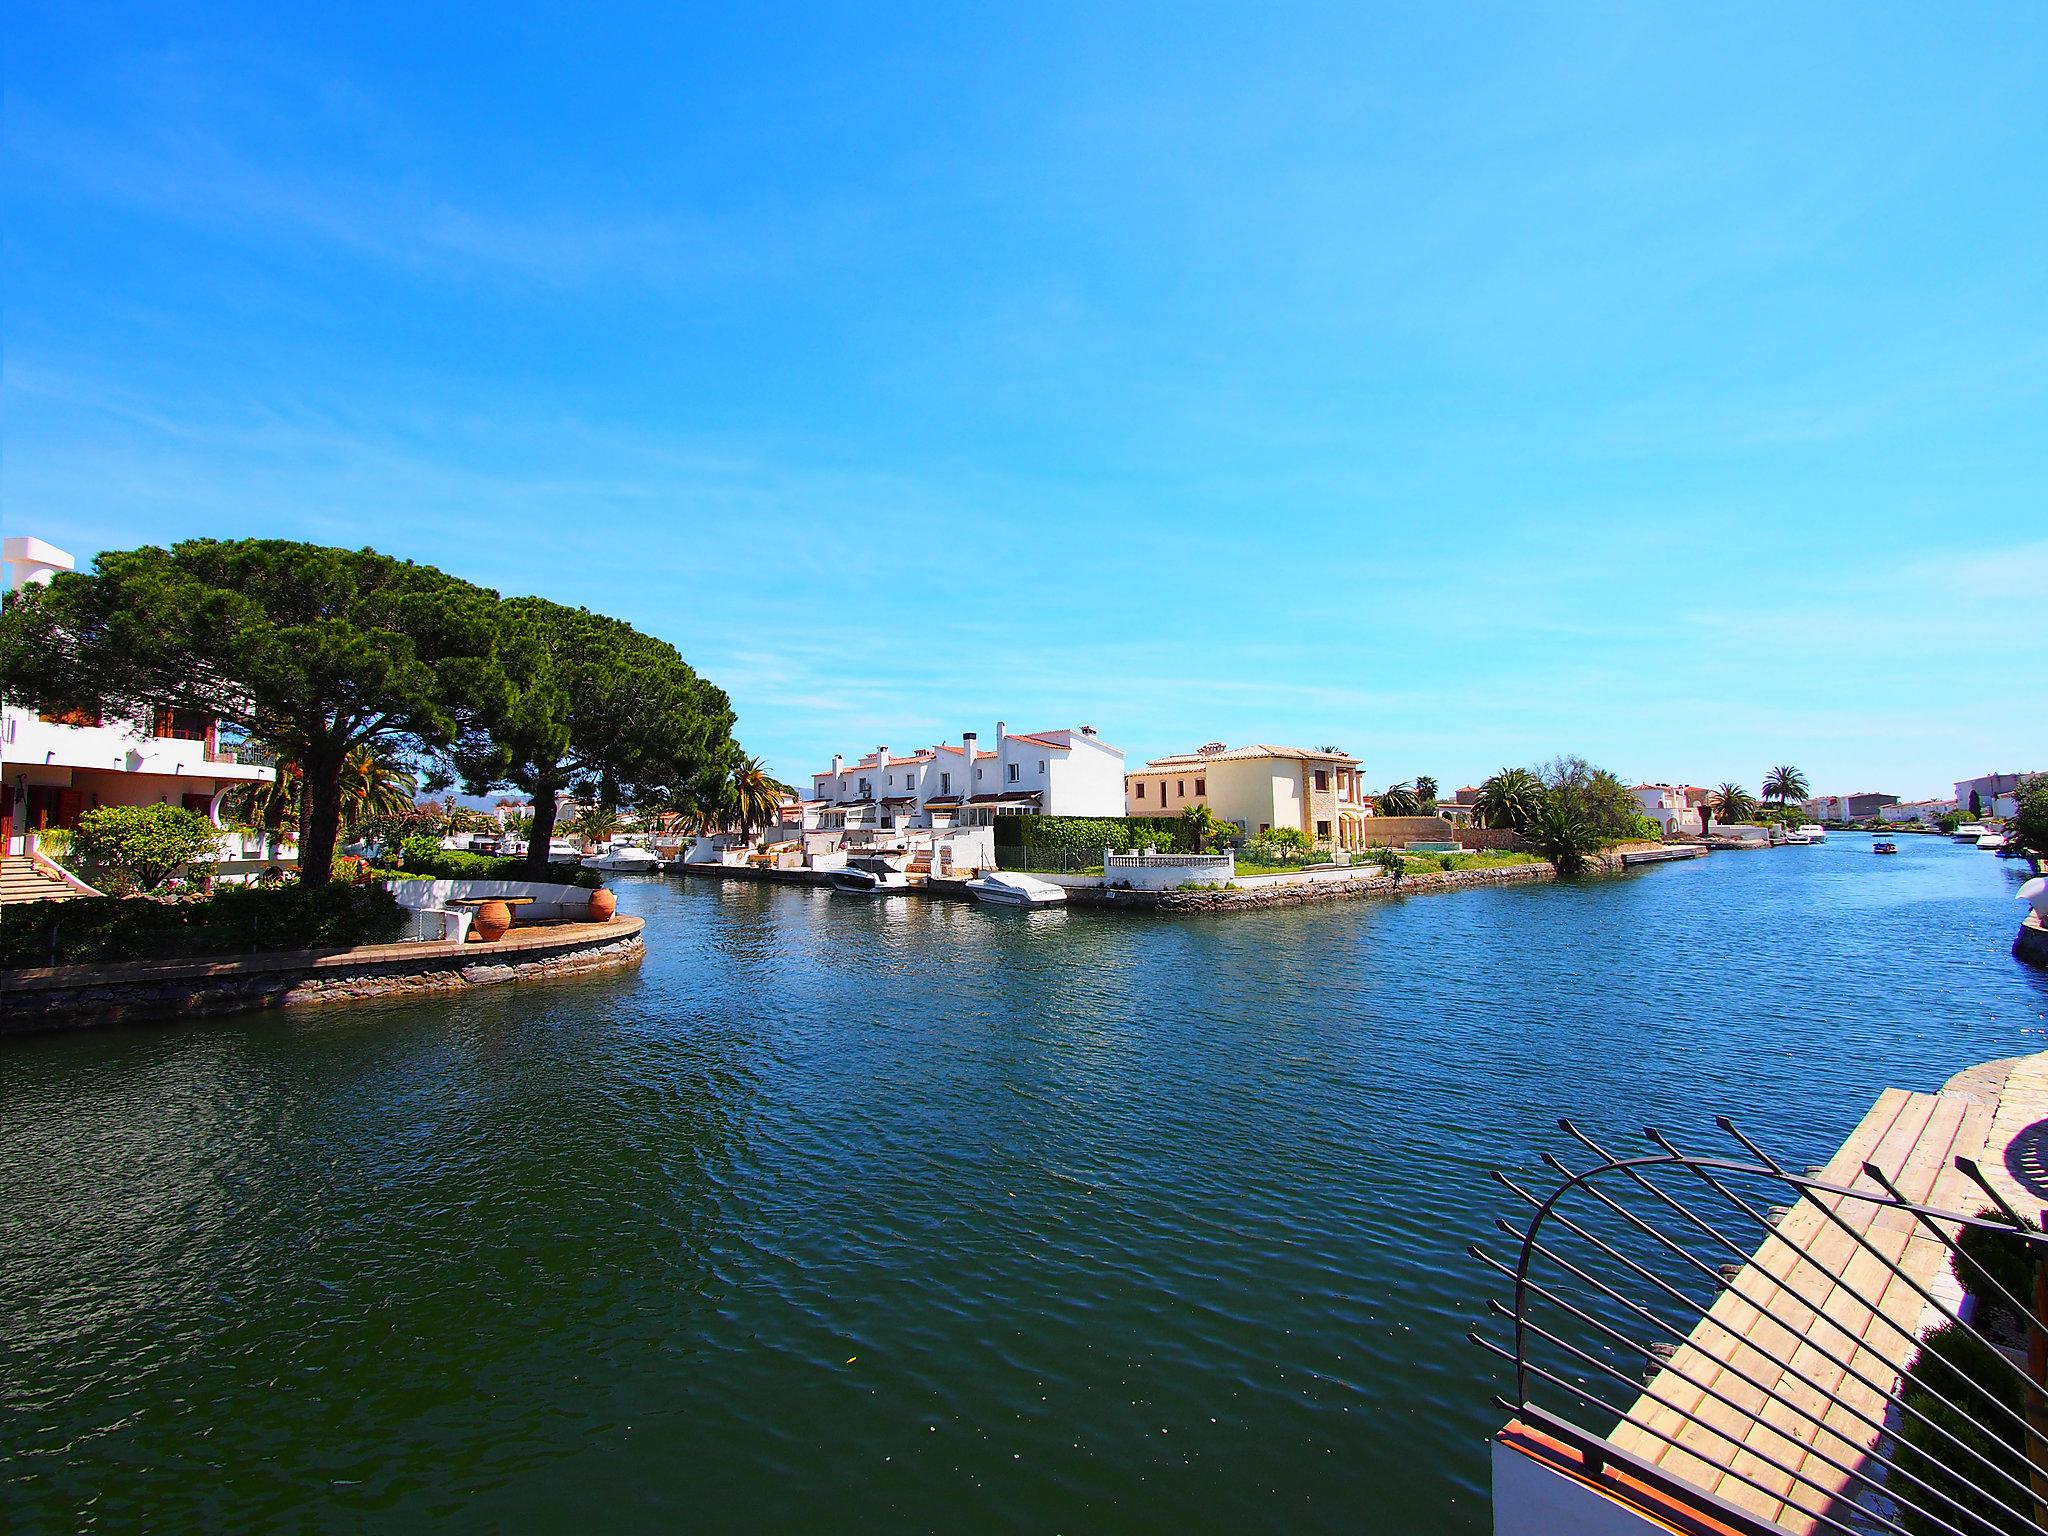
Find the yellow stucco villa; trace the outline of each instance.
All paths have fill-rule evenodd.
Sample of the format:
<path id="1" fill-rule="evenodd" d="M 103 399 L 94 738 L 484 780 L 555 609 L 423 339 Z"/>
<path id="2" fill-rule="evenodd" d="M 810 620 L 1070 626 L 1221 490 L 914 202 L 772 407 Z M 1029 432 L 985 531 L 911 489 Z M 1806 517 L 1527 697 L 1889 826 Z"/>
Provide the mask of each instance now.
<path id="1" fill-rule="evenodd" d="M 1206 804 L 1219 820 L 1233 822 L 1247 835 L 1254 837 L 1280 827 L 1298 828 L 1322 847 L 1339 850 L 1363 849 L 1368 843 L 1365 824 L 1373 812 L 1359 775 L 1360 760 L 1333 749 L 1313 750 L 1262 744 L 1233 748 L 1213 742 L 1189 753 L 1155 759 L 1125 776 L 1127 814 L 1135 816 L 1177 815 L 1192 805 Z"/>

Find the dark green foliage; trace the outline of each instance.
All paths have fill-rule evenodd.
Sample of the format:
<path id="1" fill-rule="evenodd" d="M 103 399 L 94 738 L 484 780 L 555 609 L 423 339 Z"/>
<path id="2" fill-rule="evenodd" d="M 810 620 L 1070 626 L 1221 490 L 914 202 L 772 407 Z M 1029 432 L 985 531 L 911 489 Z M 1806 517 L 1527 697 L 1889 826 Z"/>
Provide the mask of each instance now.
<path id="1" fill-rule="evenodd" d="M 1474 804 L 1475 820 L 1483 827 L 1524 831 L 1537 814 L 1544 794 L 1544 784 L 1534 771 L 1525 768 L 1505 768 L 1483 780 Z"/>
<path id="2" fill-rule="evenodd" d="M 1574 797 L 1552 794 L 1546 796 L 1524 833 L 1531 846 L 1554 865 L 1560 874 L 1576 874 L 1584 871 L 1604 839 Z"/>
<path id="3" fill-rule="evenodd" d="M 534 598 L 516 598 L 497 605 L 498 658 L 505 687 L 490 707 L 476 711 L 457 743 L 454 760 L 472 794 L 512 785 L 532 798 L 535 808 L 526 864 L 535 872 L 545 866 L 560 792 L 594 795 L 609 808 L 621 800 L 693 814 L 723 805 L 742 759 L 730 733 L 734 718 L 727 695 L 698 676 L 673 647 L 618 620 Z"/>
<path id="4" fill-rule="evenodd" d="M 9 907 L 0 928 L 0 968 L 181 958 L 275 950 L 338 948 L 395 940 L 405 927 L 406 915 L 390 892 L 375 884 L 228 888 L 201 900 L 170 902 L 112 898 L 30 903 Z"/>
<path id="5" fill-rule="evenodd" d="M 1025 847 L 1066 856 L 1093 855 L 1087 862 L 1098 862 L 1105 847 L 1120 852 L 1137 852 L 1149 845 L 1160 851 L 1194 852 L 1182 845 L 1188 827 L 1179 817 L 1088 818 L 1033 815 L 997 816 L 992 827 L 997 847 Z"/>
<path id="6" fill-rule="evenodd" d="M 1397 784 L 1391 786 L 1375 799 L 1375 811 L 1382 816 L 1412 816 L 1425 814 L 1422 800 L 1413 788 L 1405 784 Z"/>
<path id="7" fill-rule="evenodd" d="M 207 818 L 185 807 L 161 803 L 144 805 L 106 805 L 84 812 L 73 836 L 73 852 L 90 873 L 95 882 L 111 894 L 154 893 L 177 869 L 217 848 L 219 833 Z"/>
<path id="8" fill-rule="evenodd" d="M 2035 1288 L 2034 1268 L 2038 1260 L 2048 1256 L 2048 1245 L 2033 1242 L 2011 1231 L 1967 1226 L 1958 1233 L 1957 1245 L 1964 1257 L 1951 1259 L 1951 1267 L 1965 1288 L 1987 1306 L 2011 1310 L 1999 1293 L 2000 1288 L 2024 1307 L 2032 1307 Z M 2007 1218 L 1993 1208 L 1977 1212 L 1980 1219 L 2004 1223 Z M 2026 1231 L 2039 1232 L 2038 1224 L 2028 1221 Z"/>
<path id="9" fill-rule="evenodd" d="M 491 706 L 505 685 L 494 655 L 496 595 L 433 569 L 377 554 L 278 540 L 201 540 L 100 554 L 91 573 L 59 573 L 50 584 L 10 593 L 0 617 L 0 693 L 43 708 L 95 707 L 137 718 L 158 705 L 188 708 L 240 727 L 303 768 L 305 800 L 299 833 L 302 866 L 311 885 L 327 880 L 340 822 L 340 779 L 350 751 L 367 745 L 397 756 L 448 746 L 468 712 Z"/>
<path id="10" fill-rule="evenodd" d="M 536 867 L 519 858 L 477 854 L 460 850 L 441 849 L 434 839 L 407 838 L 403 848 L 403 872 L 408 875 L 439 879 L 520 881 L 597 888 L 602 882 L 598 872 L 577 866 L 548 863 Z"/>
<path id="11" fill-rule="evenodd" d="M 1313 862 L 1321 857 L 1313 839 L 1298 827 L 1275 827 L 1248 841 L 1245 846 L 1246 857 L 1251 862 L 1263 864 L 1302 863 Z"/>
<path id="12" fill-rule="evenodd" d="M 2011 1364 L 1962 1328 L 1952 1324 L 1930 1331 L 1906 1377 L 1902 1395 L 1905 1402 L 2025 1485 L 2029 1468 L 2009 1420 L 1994 1404 L 2019 1412 L 2023 1407 L 2020 1379 Z M 1978 1529 L 1929 1491 L 1930 1486 L 1988 1521 L 1992 1530 L 2029 1533 L 2038 1531 L 2026 1514 L 2005 1511 L 2001 1505 L 2026 1503 L 2024 1496 L 1917 1416 L 1903 1415 L 1893 1485 L 1909 1502 L 1926 1505 L 1946 1523 L 1938 1523 L 1910 1508 L 1901 1513 L 1902 1524 L 1916 1536 L 1942 1536 L 1956 1526 Z"/>
<path id="13" fill-rule="evenodd" d="M 2022 783 L 2017 792 L 2017 813 L 2007 824 L 2010 851 L 2022 850 L 2038 855 L 2048 855 L 2048 775 L 2033 775 Z"/>

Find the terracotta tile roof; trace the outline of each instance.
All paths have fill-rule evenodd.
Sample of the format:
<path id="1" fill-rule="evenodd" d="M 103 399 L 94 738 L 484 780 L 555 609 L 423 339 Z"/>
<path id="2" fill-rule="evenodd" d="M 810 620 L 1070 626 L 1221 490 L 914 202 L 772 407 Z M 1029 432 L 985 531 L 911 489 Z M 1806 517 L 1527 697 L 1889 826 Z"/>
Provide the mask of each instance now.
<path id="1" fill-rule="evenodd" d="M 1189 767 L 1215 762 L 1267 759 L 1305 759 L 1355 766 L 1362 761 L 1348 754 L 1265 744 L 1254 744 L 1217 752 L 1195 752 L 1172 755 L 1152 760 L 1145 765 L 1149 769 Z"/>

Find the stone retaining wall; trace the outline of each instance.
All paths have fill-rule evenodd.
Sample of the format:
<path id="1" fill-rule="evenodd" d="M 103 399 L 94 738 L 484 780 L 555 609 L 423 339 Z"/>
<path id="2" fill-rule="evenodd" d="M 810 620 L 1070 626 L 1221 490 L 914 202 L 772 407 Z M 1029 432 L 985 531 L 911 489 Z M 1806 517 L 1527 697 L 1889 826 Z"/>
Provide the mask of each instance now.
<path id="1" fill-rule="evenodd" d="M 0 972 L 0 1035 L 109 1023 L 211 1016 L 315 1003 L 406 996 L 519 981 L 542 980 L 637 963 L 644 953 L 641 919 L 616 915 L 610 921 L 516 929 L 495 944 L 423 943 L 378 945 L 340 951 L 299 951 L 165 963 L 72 966 Z"/>
<path id="2" fill-rule="evenodd" d="M 2030 913 L 2023 921 L 2013 946 L 2013 954 L 2022 961 L 2048 970 L 2048 929 L 2044 929 L 2039 918 Z"/>
<path id="3" fill-rule="evenodd" d="M 1405 875 L 1398 880 L 1376 871 L 1354 877 L 1319 877 L 1278 884 L 1201 890 L 1143 891 L 1097 888 L 1069 888 L 1069 905 L 1176 914 L 1286 907 L 1363 898 L 1432 893 L 1475 887 L 1550 880 L 1556 877 L 1552 864 L 1539 863 L 1492 868 Z"/>

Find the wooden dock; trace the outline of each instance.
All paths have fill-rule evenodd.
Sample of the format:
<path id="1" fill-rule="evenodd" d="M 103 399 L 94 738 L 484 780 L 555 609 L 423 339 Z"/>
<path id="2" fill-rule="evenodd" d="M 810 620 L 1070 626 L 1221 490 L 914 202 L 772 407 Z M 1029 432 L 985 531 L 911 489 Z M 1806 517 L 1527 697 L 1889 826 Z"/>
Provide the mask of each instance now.
<path id="1" fill-rule="evenodd" d="M 1857 1501 L 1861 1486 L 1842 1466 L 1879 1477 L 1868 1457 L 1879 1437 L 1862 1415 L 1882 1421 L 1887 1403 L 1857 1376 L 1890 1388 L 1915 1353 L 1917 1335 L 1940 1318 L 1915 1287 L 1952 1295 L 1947 1250 L 1907 1213 L 1847 1197 L 1808 1194 L 1788 1211 L 1610 1437 L 1623 1449 L 1798 1536 L 1823 1528 L 1815 1516 Z M 2007 1123 L 2007 1111 L 1980 1091 L 1911 1092 L 1887 1089 L 1819 1176 L 1824 1183 L 1882 1193 L 1862 1168 L 1872 1162 L 1913 1202 L 1972 1215 L 1986 1204 L 1983 1194 L 1952 1166 L 1959 1153 L 2002 1166 L 2005 1146 L 1993 1125 Z M 2010 1112 L 2035 1118 L 2048 1111 L 2048 1054 L 2024 1074 L 2042 1096 Z M 1822 1493 L 1772 1463 L 1794 1467 Z M 2026 1194 L 2020 1209 L 2038 1209 L 2040 1196 Z"/>

